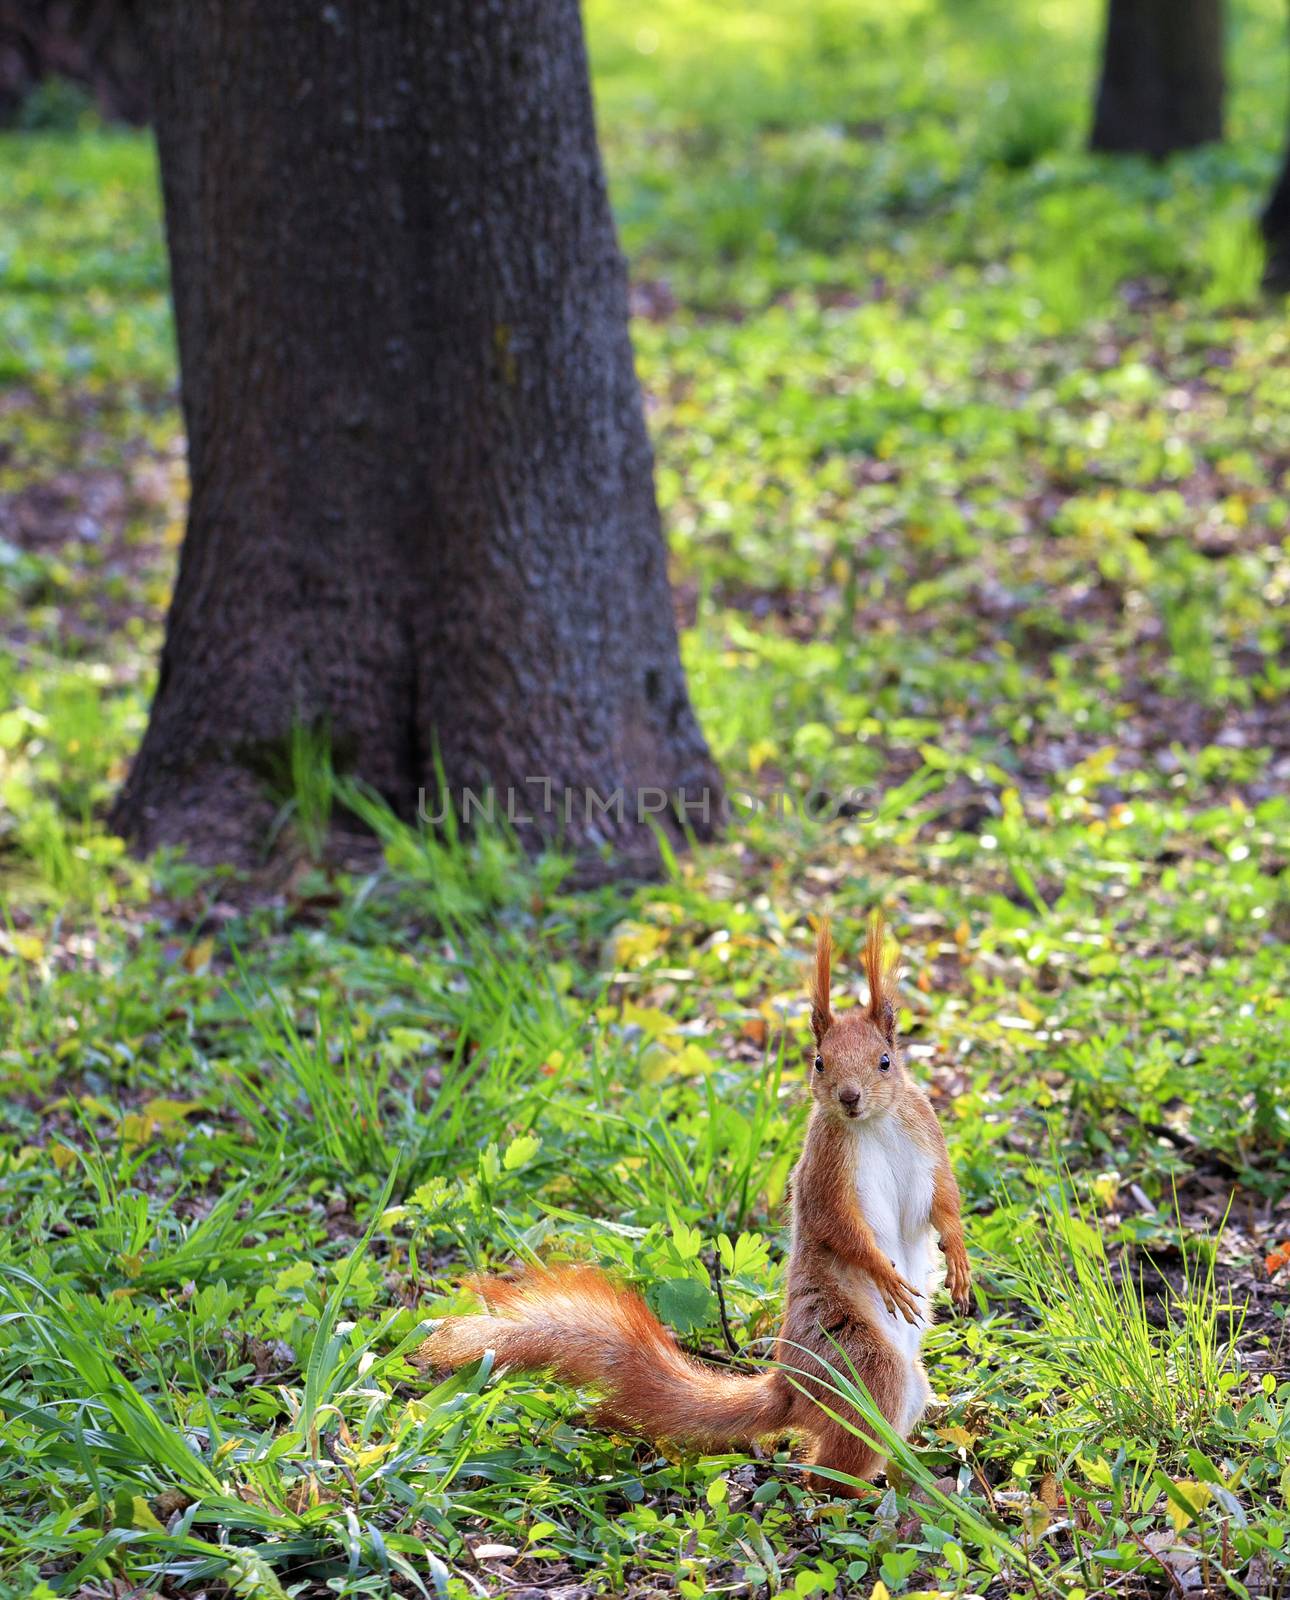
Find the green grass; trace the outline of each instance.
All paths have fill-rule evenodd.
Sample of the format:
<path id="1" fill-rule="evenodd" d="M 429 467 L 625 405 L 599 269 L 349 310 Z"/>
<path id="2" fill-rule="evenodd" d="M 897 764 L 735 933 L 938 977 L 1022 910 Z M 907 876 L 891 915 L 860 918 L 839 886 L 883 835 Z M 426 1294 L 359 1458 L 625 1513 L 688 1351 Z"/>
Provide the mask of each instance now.
<path id="1" fill-rule="evenodd" d="M 739 805 L 727 834 L 649 888 L 574 892 L 560 858 L 521 862 L 502 836 L 419 835 L 330 769 L 324 730 L 300 729 L 275 789 L 282 870 L 267 904 L 241 911 L 236 885 L 173 860 L 127 861 L 104 819 L 142 730 L 185 501 L 154 157 L 145 138 L 86 127 L 0 139 L 0 1088 L 0 1595 L 106 1593 L 114 1580 L 163 1593 L 480 1595 L 525 1585 L 643 1595 L 852 1593 L 1047 1594 L 1286 1593 L 1290 1445 L 1284 1284 L 1263 1262 L 1290 1234 L 1286 932 L 1290 391 L 1285 306 L 1261 302 L 1252 219 L 1275 173 L 1284 119 L 1284 13 L 1270 0 L 1232 7 L 1230 142 L 1156 167 L 1084 154 L 1100 7 L 936 0 L 666 1 L 646 15 L 592 0 L 588 20 L 604 144 L 639 312 L 635 325 L 695 703 L 733 791 L 817 798 L 822 815 Z M 882 904 L 904 946 L 903 1028 L 947 1126 L 977 1272 L 977 1316 L 937 1326 L 926 1348 L 937 1403 L 869 1506 L 836 1507 L 807 1493 L 791 1460 L 676 1456 L 595 1431 L 580 1398 L 545 1380 L 474 1373 L 431 1388 L 407 1361 L 424 1319 L 464 1306 L 462 1275 L 538 1255 L 598 1261 L 643 1288 L 689 1348 L 728 1355 L 715 1276 L 740 1350 L 763 1355 L 781 1308 L 785 1186 L 804 1120 L 801 967 L 813 914 L 834 911 L 850 991 L 864 917 Z M 350 812 L 380 837 L 384 865 L 346 876 L 326 864 L 327 820 Z M 835 1387 L 880 1428 L 844 1368 Z"/>

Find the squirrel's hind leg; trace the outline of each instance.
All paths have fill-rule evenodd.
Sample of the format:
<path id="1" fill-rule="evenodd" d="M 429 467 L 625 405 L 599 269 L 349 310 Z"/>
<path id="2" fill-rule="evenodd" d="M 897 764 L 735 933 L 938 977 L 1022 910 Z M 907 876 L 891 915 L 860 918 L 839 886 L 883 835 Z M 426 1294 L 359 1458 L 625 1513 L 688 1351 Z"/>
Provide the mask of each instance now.
<path id="1" fill-rule="evenodd" d="M 879 1338 L 851 1350 L 851 1360 L 886 1422 L 903 1437 L 907 1431 L 905 1424 L 912 1404 L 912 1377 L 909 1363 L 886 1341 Z M 816 1409 L 814 1417 L 801 1419 L 814 1440 L 807 1464 L 831 1468 L 868 1483 L 885 1465 L 886 1455 L 858 1435 L 871 1432 L 863 1416 L 855 1415 L 857 1433 Z M 842 1484 L 813 1473 L 808 1480 L 816 1491 L 840 1497 L 856 1498 L 866 1493 L 863 1486 Z M 833 1394 L 825 1402 L 844 1417 L 850 1409 Z M 919 1415 L 923 1404 L 921 1391 L 916 1402 Z"/>
<path id="2" fill-rule="evenodd" d="M 809 1467 L 824 1467 L 847 1474 L 856 1483 L 844 1483 L 811 1471 L 805 1480 L 815 1492 L 839 1498 L 863 1498 L 868 1491 L 866 1487 L 883 1465 L 884 1458 L 864 1441 L 839 1424 L 827 1421 L 814 1430 L 812 1448 L 807 1459 Z"/>

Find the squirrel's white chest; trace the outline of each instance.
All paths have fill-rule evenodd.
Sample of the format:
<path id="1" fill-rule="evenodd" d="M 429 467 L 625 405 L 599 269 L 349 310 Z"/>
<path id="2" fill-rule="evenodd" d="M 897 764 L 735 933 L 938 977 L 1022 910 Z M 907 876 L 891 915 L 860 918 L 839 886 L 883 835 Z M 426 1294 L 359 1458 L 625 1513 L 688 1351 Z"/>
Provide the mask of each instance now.
<path id="1" fill-rule="evenodd" d="M 854 1175 L 856 1196 L 861 1212 L 889 1254 L 920 1238 L 929 1230 L 934 1182 L 933 1161 L 887 1118 L 873 1124 L 862 1124 L 854 1131 Z"/>
<path id="2" fill-rule="evenodd" d="M 880 1248 L 893 1262 L 903 1278 L 925 1294 L 924 1309 L 930 1314 L 930 1298 L 937 1282 L 933 1267 L 937 1259 L 931 1222 L 934 1175 L 933 1159 L 915 1144 L 899 1125 L 885 1119 L 857 1127 L 854 1134 L 854 1175 L 857 1203 Z M 911 1325 L 899 1317 L 893 1319 L 882 1307 L 882 1326 L 891 1340 L 915 1356 L 930 1315 Z"/>

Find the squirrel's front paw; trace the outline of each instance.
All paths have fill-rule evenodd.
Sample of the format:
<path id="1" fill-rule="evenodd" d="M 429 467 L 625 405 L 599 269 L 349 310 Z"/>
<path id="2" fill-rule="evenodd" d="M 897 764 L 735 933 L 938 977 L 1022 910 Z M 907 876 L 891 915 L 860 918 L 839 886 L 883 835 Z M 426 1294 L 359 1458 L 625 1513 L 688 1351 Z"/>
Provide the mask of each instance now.
<path id="1" fill-rule="evenodd" d="M 946 1257 L 946 1287 L 955 1305 L 961 1313 L 970 1310 L 971 1271 L 965 1248 L 961 1240 L 942 1247 Z"/>
<path id="2" fill-rule="evenodd" d="M 887 1311 L 893 1316 L 902 1315 L 908 1324 L 917 1322 L 923 1314 L 919 1302 L 921 1293 L 894 1268 L 876 1282 Z"/>

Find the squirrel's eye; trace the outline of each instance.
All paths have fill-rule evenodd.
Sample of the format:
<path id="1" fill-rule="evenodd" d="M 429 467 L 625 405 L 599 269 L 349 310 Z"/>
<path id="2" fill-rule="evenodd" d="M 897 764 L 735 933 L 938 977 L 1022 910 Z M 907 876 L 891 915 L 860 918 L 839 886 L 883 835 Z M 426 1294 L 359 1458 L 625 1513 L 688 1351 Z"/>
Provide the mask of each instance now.
<path id="1" fill-rule="evenodd" d="M 889 1054 L 885 1053 L 881 1057 L 879 1063 L 880 1070 L 885 1072 L 889 1070 L 891 1062 Z"/>
<path id="2" fill-rule="evenodd" d="M 824 1065 L 822 1056 L 817 1054 L 814 1061 L 814 1066 L 816 1071 L 824 1071 Z"/>

